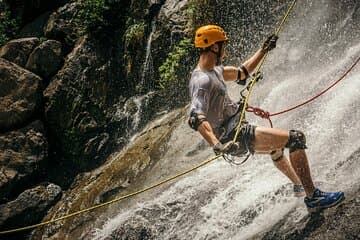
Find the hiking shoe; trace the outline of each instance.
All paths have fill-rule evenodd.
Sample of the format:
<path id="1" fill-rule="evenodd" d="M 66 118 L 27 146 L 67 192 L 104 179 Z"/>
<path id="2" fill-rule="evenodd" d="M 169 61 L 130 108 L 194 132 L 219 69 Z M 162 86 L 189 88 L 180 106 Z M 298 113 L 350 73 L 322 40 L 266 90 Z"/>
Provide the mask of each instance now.
<path id="1" fill-rule="evenodd" d="M 315 189 L 314 193 L 312 198 L 305 197 L 304 200 L 309 212 L 313 212 L 320 211 L 320 210 L 332 207 L 338 204 L 343 201 L 345 197 L 343 192 L 323 192 L 318 189 Z"/>
<path id="2" fill-rule="evenodd" d="M 297 197 L 304 197 L 305 195 L 305 191 L 302 185 L 294 184 L 293 187 L 294 196 Z"/>

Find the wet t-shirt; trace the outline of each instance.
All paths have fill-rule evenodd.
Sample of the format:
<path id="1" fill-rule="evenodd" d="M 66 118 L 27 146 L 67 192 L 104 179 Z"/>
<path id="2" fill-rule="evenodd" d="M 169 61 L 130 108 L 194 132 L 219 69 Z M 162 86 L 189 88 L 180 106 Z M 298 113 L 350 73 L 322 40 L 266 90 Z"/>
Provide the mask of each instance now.
<path id="1" fill-rule="evenodd" d="M 230 100 L 224 80 L 223 76 L 224 66 L 217 66 L 211 71 L 206 71 L 202 70 L 198 67 L 192 72 L 189 87 L 191 100 L 190 113 L 193 112 L 205 115 L 208 121 L 213 129 L 216 136 L 219 137 L 219 129 L 224 121 L 228 120 L 231 117 L 237 112 L 239 105 L 231 100 Z"/>

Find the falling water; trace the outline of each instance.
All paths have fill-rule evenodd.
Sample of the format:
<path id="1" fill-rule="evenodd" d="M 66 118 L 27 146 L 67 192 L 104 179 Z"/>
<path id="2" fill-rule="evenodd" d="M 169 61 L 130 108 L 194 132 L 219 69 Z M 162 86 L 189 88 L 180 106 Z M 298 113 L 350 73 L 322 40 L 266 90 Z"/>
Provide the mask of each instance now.
<path id="1" fill-rule="evenodd" d="M 155 33 L 156 29 L 156 18 L 154 18 L 151 23 L 151 31 L 148 38 L 146 47 L 146 51 L 145 60 L 143 64 L 142 72 L 141 77 L 141 86 L 146 86 L 147 82 L 148 79 L 152 79 L 150 78 L 152 77 L 154 72 L 153 67 L 153 61 L 151 51 L 151 46 L 153 34 Z"/>
<path id="2" fill-rule="evenodd" d="M 173 182 L 131 199 L 114 205 L 105 212 L 103 217 L 109 218 L 91 234 L 91 239 L 115 239 L 135 236 L 145 239 L 248 239 L 268 230 L 288 214 L 293 212 L 292 224 L 308 214 L 301 199 L 293 198 L 289 181 L 276 170 L 268 156 L 257 155 L 253 160 L 240 167 L 234 167 L 223 161 L 217 161 Z M 296 104 L 313 96 L 338 78 L 360 53 L 359 3 L 355 1 L 309 1 L 299 1 L 280 36 L 277 49 L 270 53 L 263 70 L 265 79 L 257 84 L 251 99 L 251 104 L 259 106 L 271 112 L 275 112 Z M 273 118 L 275 127 L 287 129 L 298 129 L 306 132 L 309 149 L 307 149 L 313 176 L 324 190 L 335 190 L 352 191 L 360 181 L 360 166 L 357 161 L 347 159 L 360 148 L 359 126 L 360 108 L 359 90 L 360 86 L 360 65 L 340 84 L 315 102 L 293 112 Z M 143 176 L 146 180 L 142 186 L 148 186 L 203 161 L 214 154 L 197 132 L 192 131 L 187 125 L 185 118 L 183 122 L 174 132 L 169 142 L 169 149 L 158 163 Z M 233 98 L 237 98 L 238 88 L 234 83 L 227 85 Z M 267 125 L 266 121 L 247 115 L 248 120 L 258 125 Z M 238 31 L 236 21 L 231 27 L 234 37 Z M 279 4 L 279 9 L 285 11 L 286 5 Z M 236 42 L 230 49 L 241 48 Z M 223 25 L 231 20 L 223 17 Z M 263 33 L 255 37 L 259 39 L 265 37 Z"/>

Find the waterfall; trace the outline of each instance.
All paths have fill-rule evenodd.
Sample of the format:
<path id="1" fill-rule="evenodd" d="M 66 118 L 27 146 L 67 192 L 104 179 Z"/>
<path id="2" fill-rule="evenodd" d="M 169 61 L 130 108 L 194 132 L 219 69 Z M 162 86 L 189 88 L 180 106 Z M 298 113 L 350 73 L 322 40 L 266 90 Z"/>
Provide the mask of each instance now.
<path id="1" fill-rule="evenodd" d="M 145 87 L 145 88 L 149 85 L 148 80 L 151 80 L 151 76 L 152 77 L 154 72 L 153 67 L 153 61 L 151 51 L 151 46 L 153 34 L 155 33 L 156 29 L 156 18 L 155 16 L 151 23 L 151 31 L 148 38 L 146 47 L 146 51 L 145 60 L 143 64 L 142 72 L 141 77 L 141 86 Z"/>
<path id="2" fill-rule="evenodd" d="M 292 195 L 292 184 L 274 166 L 269 156 L 257 155 L 241 167 L 234 167 L 221 160 L 212 163 L 173 182 L 109 208 L 103 215 L 111 217 L 91 234 L 91 239 L 115 239 L 116 231 L 124 237 L 141 236 L 145 239 L 248 239 L 267 231 L 289 214 L 293 214 L 293 220 L 285 224 L 294 224 L 308 213 L 302 201 Z M 251 104 L 275 112 L 296 104 L 313 96 L 338 78 L 360 53 L 359 7 L 355 1 L 351 4 L 340 1 L 320 1 L 308 0 L 298 2 L 280 36 L 277 48 L 270 53 L 263 70 L 264 80 L 258 83 L 250 99 Z M 305 131 L 309 148 L 307 151 L 314 179 L 325 190 L 338 190 L 349 191 L 358 186 L 360 179 L 360 166 L 357 160 L 346 160 L 360 148 L 359 128 L 360 108 L 359 90 L 360 86 L 360 66 L 356 66 L 352 73 L 342 82 L 315 102 L 300 109 L 273 119 L 275 127 L 287 129 L 296 129 Z M 197 132 L 192 131 L 185 121 L 175 130 L 169 142 L 169 148 L 161 160 L 142 176 L 145 180 L 142 187 L 151 185 L 205 160 L 214 154 Z M 221 20 L 223 24 L 229 24 L 233 36 L 237 35 L 239 21 L 243 18 L 233 19 L 228 12 L 237 10 L 230 4 L 227 9 L 223 9 L 224 14 Z M 248 114 L 247 119 L 254 124 L 267 126 L 267 122 Z M 231 82 L 228 86 L 232 97 L 236 100 L 239 87 Z M 246 44 L 265 36 L 259 29 L 260 34 L 253 38 L 249 35 Z M 241 48 L 240 42 L 234 41 L 230 49 Z M 236 59 L 236 55 L 229 51 L 229 59 Z M 280 5 L 276 8 L 285 11 L 286 5 Z M 263 12 L 259 11 L 255 16 L 260 17 Z M 147 59 L 152 59 L 148 50 Z M 145 60 L 144 70 L 149 63 Z M 258 45 L 254 44 L 252 51 L 256 49 Z M 148 44 L 152 41 L 150 33 Z M 238 14 L 243 17 L 254 17 Z M 271 29 L 272 25 L 263 28 Z"/>

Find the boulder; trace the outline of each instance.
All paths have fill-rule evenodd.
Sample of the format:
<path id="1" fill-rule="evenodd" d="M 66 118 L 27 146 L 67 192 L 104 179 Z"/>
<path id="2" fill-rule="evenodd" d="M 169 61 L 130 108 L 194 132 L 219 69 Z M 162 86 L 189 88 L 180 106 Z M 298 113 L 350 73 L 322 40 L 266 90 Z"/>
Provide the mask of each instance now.
<path id="1" fill-rule="evenodd" d="M 48 79 L 54 75 L 55 75 L 57 71 L 62 67 L 63 61 L 62 45 L 59 41 L 53 40 L 47 40 L 34 49 L 30 55 L 25 68 L 31 71 L 44 78 L 44 79 Z"/>
<path id="2" fill-rule="evenodd" d="M 0 225 L 2 229 L 5 229 L 25 226 L 35 224 L 41 221 L 41 220 L 46 213 L 49 208 L 61 197 L 61 188 L 55 184 L 49 183 L 44 184 L 27 190 L 22 193 L 14 200 L 5 204 L 0 205 Z"/>
<path id="3" fill-rule="evenodd" d="M 47 158 L 48 145 L 46 140 L 43 126 L 40 121 L 36 121 L 19 130 L 5 133 L 0 135 L 0 202 L 3 202 L 10 198 L 27 185 L 29 180 L 35 179 L 41 172 L 42 167 Z"/>
<path id="4" fill-rule="evenodd" d="M 124 102 L 134 94 L 134 90 L 122 76 L 120 67 L 121 52 L 116 45 L 90 40 L 87 36 L 78 41 L 76 47 L 68 55 L 62 68 L 52 79 L 49 85 L 44 91 L 45 111 L 46 124 L 49 130 L 49 140 L 56 152 L 55 157 L 59 157 L 58 162 L 74 163 L 69 169 L 75 170 L 79 168 L 83 170 L 90 169 L 98 165 L 111 150 L 126 143 L 126 138 L 137 130 L 132 125 L 134 116 L 119 114 L 119 118 L 114 118 L 115 113 L 124 111 Z"/>
<path id="5" fill-rule="evenodd" d="M 15 39 L 10 41 L 3 46 L 0 50 L 0 57 L 1 57 L 10 61 L 22 67 L 24 67 L 27 61 L 30 54 L 34 48 L 39 43 L 39 39 L 35 37 L 28 37 L 30 38 L 25 38 Z"/>
<path id="6" fill-rule="evenodd" d="M 45 13 L 44 13 L 38 17 L 33 21 L 28 23 L 21 29 L 17 35 L 17 36 L 22 38 L 29 37 L 40 37 L 44 36 L 44 28 L 50 16 L 51 12 L 47 12 Z"/>
<path id="7" fill-rule="evenodd" d="M 0 57 L 0 132 L 2 132 L 23 124 L 31 118 L 37 109 L 38 109 L 42 99 L 42 95 L 41 78 L 34 74 Z"/>
<path id="8" fill-rule="evenodd" d="M 73 20 L 76 14 L 81 8 L 79 1 L 75 1 L 65 5 L 61 7 L 55 12 L 51 14 L 49 19 L 45 27 L 44 31 L 44 35 L 49 38 L 59 40 L 59 41 L 69 43 L 67 44 L 72 45 L 75 43 L 77 31 L 77 27 L 75 22 Z"/>
<path id="9" fill-rule="evenodd" d="M 5 0 L 4 2 L 8 5 L 11 11 L 18 19 L 18 20 L 22 26 L 27 23 L 31 22 L 32 21 L 42 14 L 46 12 L 55 10 L 57 8 L 67 2 L 69 1 L 67 0 L 54 0 L 50 1 L 46 0 L 18 0 L 14 1 L 10 0 Z"/>

